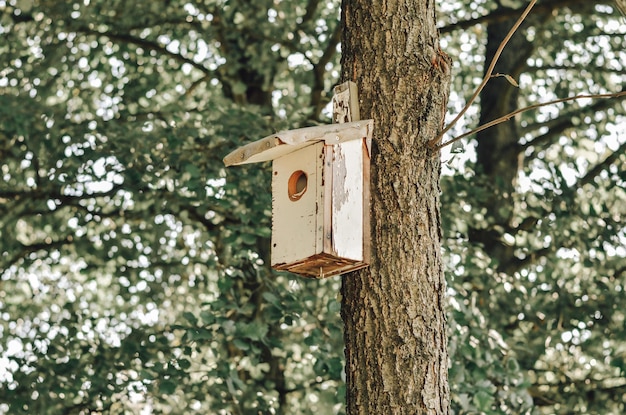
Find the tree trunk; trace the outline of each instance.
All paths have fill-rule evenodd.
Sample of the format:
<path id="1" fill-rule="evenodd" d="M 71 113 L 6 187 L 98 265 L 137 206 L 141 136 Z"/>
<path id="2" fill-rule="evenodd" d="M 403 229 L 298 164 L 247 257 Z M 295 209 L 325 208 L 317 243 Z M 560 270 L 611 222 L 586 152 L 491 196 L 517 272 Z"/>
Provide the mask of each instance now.
<path id="1" fill-rule="evenodd" d="M 517 126 L 517 120 L 514 118 L 477 134 L 477 172 L 485 174 L 489 183 L 493 186 L 483 205 L 491 222 L 487 228 L 470 230 L 470 241 L 482 244 L 491 257 L 498 259 L 498 271 L 507 272 L 508 264 L 514 259 L 514 246 L 503 241 L 503 233 L 511 231 L 511 221 L 515 212 L 514 195 L 516 191 L 516 184 L 523 157 L 522 148 L 519 144 L 520 135 Z M 510 83 L 502 76 L 490 80 L 480 94 L 481 106 L 480 125 L 486 123 L 518 109 L 519 89 Z M 507 74 L 517 80 L 527 67 L 527 60 L 534 50 L 532 43 L 527 40 L 520 28 L 509 41 L 494 69 L 494 73 Z M 489 24 L 487 31 L 486 59 L 487 65 L 492 59 L 497 49 L 515 23 L 515 18 Z"/>
<path id="2" fill-rule="evenodd" d="M 374 4 L 367 0 L 344 0 L 342 14 L 344 29 L 342 66 L 344 81 L 351 80 L 359 85 L 361 119 L 373 118 L 375 122 L 371 178 L 372 261 L 369 268 L 344 277 L 342 315 L 345 326 L 347 393 L 347 414 L 443 414 L 449 412 L 449 403 L 447 338 L 444 308 L 445 284 L 441 259 L 439 193 L 440 155 L 428 147 L 427 142 L 435 137 L 442 126 L 450 80 L 449 59 L 440 51 L 434 15 L 434 2 L 429 0 L 391 0 Z"/>

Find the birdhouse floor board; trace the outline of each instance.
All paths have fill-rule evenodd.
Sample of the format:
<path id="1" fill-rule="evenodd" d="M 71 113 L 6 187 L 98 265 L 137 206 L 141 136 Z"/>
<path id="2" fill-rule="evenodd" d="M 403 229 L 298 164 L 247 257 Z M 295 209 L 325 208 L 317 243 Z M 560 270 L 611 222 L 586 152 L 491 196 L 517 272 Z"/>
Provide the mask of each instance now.
<path id="1" fill-rule="evenodd" d="M 361 261 L 355 261 L 338 258 L 332 255 L 321 253 L 323 254 L 314 255 L 300 261 L 288 264 L 277 264 L 273 265 L 273 269 L 287 271 L 306 277 L 318 279 L 325 278 L 364 268 L 368 265 Z"/>

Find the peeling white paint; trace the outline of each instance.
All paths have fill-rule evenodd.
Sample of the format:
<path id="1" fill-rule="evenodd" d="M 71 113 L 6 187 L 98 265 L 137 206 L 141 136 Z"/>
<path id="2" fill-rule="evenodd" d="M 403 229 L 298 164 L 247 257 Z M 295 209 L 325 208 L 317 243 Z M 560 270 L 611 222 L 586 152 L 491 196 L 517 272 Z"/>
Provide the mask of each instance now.
<path id="1" fill-rule="evenodd" d="M 363 260 L 363 151 L 363 145 L 362 140 L 354 140 L 333 146 L 334 153 L 333 168 L 332 226 L 333 247 L 337 256 L 358 260 Z"/>

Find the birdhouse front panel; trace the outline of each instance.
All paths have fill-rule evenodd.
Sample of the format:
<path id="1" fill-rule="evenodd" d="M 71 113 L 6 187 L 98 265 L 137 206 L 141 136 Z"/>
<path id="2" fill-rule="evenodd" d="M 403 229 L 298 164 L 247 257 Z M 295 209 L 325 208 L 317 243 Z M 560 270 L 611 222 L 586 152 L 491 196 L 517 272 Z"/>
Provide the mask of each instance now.
<path id="1" fill-rule="evenodd" d="M 273 201 L 271 261 L 273 266 L 283 264 L 288 264 L 317 254 L 323 251 L 324 181 L 323 173 L 324 153 L 324 142 L 318 142 L 291 153 L 278 158 L 273 161 L 272 185 Z"/>

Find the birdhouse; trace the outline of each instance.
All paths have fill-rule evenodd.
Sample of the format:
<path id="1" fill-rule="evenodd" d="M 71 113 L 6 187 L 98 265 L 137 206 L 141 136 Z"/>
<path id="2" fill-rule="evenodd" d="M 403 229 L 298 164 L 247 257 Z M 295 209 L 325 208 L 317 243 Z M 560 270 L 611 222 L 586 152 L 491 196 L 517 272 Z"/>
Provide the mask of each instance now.
<path id="1" fill-rule="evenodd" d="M 358 102 L 355 83 L 349 82 L 335 88 L 333 100 L 335 124 L 325 125 L 278 132 L 239 148 L 227 155 L 224 159 L 226 166 L 245 164 L 272 160 L 272 217 L 271 264 L 274 269 L 289 271 L 306 277 L 322 278 L 341 274 L 368 266 L 370 256 L 369 233 L 369 175 L 371 142 L 374 120 L 351 121 L 358 118 Z"/>

